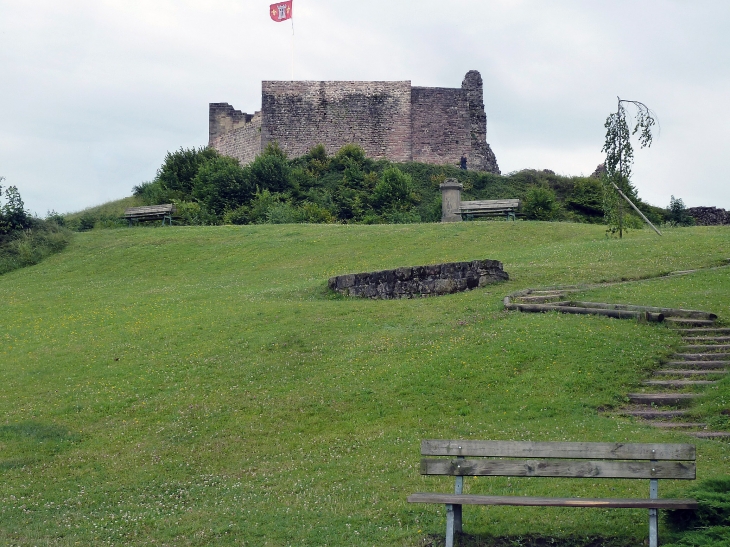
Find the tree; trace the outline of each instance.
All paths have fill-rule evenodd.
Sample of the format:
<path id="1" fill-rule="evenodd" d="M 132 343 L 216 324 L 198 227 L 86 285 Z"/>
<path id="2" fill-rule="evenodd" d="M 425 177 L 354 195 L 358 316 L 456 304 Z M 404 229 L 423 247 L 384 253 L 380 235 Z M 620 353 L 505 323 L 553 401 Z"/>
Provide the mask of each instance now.
<path id="1" fill-rule="evenodd" d="M 527 190 L 524 201 L 523 211 L 528 219 L 546 221 L 554 220 L 559 214 L 560 208 L 557 202 L 555 192 L 546 186 L 534 185 Z"/>
<path id="2" fill-rule="evenodd" d="M 13 186 L 7 187 L 4 194 L 0 185 L 0 234 L 5 234 L 30 227 L 31 217 L 25 209 L 23 202 L 17 187 Z M 4 177 L 0 177 L 0 182 L 4 181 Z M 5 203 L 2 202 L 3 195 Z"/>
<path id="3" fill-rule="evenodd" d="M 670 204 L 667 210 L 667 220 L 672 223 L 676 224 L 678 226 L 691 226 L 695 224 L 695 220 L 689 213 L 682 199 L 680 198 L 676 198 L 672 195 L 670 200 Z"/>
<path id="4" fill-rule="evenodd" d="M 415 190 L 411 176 L 402 172 L 396 167 L 392 167 L 384 170 L 380 180 L 375 187 L 373 194 L 373 202 L 377 209 L 384 211 L 395 211 L 404 212 L 410 210 L 419 200 Z"/>
<path id="5" fill-rule="evenodd" d="M 223 215 L 225 211 L 232 210 L 249 201 L 254 193 L 253 185 L 250 180 L 250 172 L 241 167 L 238 161 L 234 158 L 223 156 L 218 156 L 201 165 L 192 182 L 192 195 L 200 203 L 204 204 L 209 211 L 219 216 Z"/>
<path id="6" fill-rule="evenodd" d="M 216 150 L 206 147 L 185 149 L 181 148 L 174 152 L 167 152 L 163 164 L 157 172 L 156 180 L 167 195 L 175 199 L 190 200 L 193 187 L 193 182 L 200 168 L 208 162 L 220 156 Z"/>
<path id="7" fill-rule="evenodd" d="M 639 133 L 638 138 L 641 148 L 650 147 L 653 139 L 652 129 L 656 124 L 655 115 L 645 104 L 638 101 L 623 100 L 618 97 L 618 107 L 616 112 L 609 115 L 604 125 L 606 129 L 606 139 L 602 151 L 606 153 L 606 172 L 605 181 L 606 187 L 604 202 L 604 210 L 606 218 L 612 232 L 618 231 L 622 238 L 624 224 L 623 219 L 623 203 L 622 199 L 627 201 L 636 212 L 660 235 L 662 235 L 634 204 L 630 198 L 637 199 L 636 190 L 630 181 L 632 164 L 634 159 L 633 148 L 630 141 L 632 135 Z M 632 132 L 629 128 L 626 109 L 624 105 L 633 105 L 636 110 L 636 124 Z"/>

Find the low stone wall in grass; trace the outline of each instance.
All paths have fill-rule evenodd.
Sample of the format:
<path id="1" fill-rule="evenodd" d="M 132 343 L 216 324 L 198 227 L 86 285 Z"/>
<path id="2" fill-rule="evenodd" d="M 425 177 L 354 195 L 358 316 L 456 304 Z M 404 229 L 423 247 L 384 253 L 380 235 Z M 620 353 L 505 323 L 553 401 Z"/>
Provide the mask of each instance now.
<path id="1" fill-rule="evenodd" d="M 508 280 L 509 276 L 504 270 L 501 262 L 494 260 L 477 260 L 473 261 L 400 268 L 375 272 L 342 275 L 330 278 L 328 282 L 329 288 L 346 295 L 377 299 L 397 299 L 449 294 L 472 289 L 494 283 Z"/>

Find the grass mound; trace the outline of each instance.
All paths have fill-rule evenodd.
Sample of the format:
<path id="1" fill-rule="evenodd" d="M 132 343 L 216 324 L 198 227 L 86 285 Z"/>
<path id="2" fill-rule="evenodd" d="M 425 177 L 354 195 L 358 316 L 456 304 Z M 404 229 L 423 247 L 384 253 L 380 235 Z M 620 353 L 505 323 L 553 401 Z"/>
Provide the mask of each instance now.
<path id="1" fill-rule="evenodd" d="M 647 231 L 630 232 L 622 241 L 605 238 L 603 227 L 587 224 L 489 222 L 481 223 L 398 225 L 277 225 L 98 230 L 77 234 L 66 250 L 33 267 L 0 276 L 0 464 L 0 543 L 14 545 L 394 545 L 415 546 L 444 529 L 443 507 L 408 505 L 406 495 L 419 491 L 450 491 L 453 480 L 419 476 L 419 446 L 422 438 L 651 442 L 693 442 L 680 432 L 664 431 L 595 410 L 622 404 L 624 398 L 681 339 L 666 327 L 591 317 L 506 313 L 500 303 L 505 294 L 528 287 L 651 277 L 670 271 L 717 265 L 726 259 L 730 233 L 722 227 L 668 230 L 662 239 Z M 444 297 L 394 301 L 357 300 L 331 296 L 325 285 L 330 275 L 478 258 L 500 259 L 512 278 L 508 283 Z M 646 537 L 646 511 L 496 507 L 464 509 L 465 530 L 479 537 L 612 538 L 625 543 Z M 730 318 L 730 270 L 718 268 L 687 276 L 600 289 L 610 301 L 670 305 L 686 302 Z M 466 493 L 644 498 L 649 485 L 625 481 L 478 478 L 466 481 Z M 697 440 L 700 478 L 724 474 L 730 449 L 727 444 Z M 709 390 L 700 408 L 720 408 L 727 393 L 725 379 L 717 390 Z M 660 492 L 685 491 L 691 485 L 661 481 Z"/>

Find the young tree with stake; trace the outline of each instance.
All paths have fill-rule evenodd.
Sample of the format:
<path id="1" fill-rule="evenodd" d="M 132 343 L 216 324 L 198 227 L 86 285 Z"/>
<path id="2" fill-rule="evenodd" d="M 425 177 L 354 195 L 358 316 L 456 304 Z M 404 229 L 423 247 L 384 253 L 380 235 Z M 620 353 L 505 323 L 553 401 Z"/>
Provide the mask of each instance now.
<path id="1" fill-rule="evenodd" d="M 623 199 L 653 228 L 658 235 L 662 235 L 660 231 L 653 225 L 631 200 L 629 196 L 636 198 L 636 190 L 630 182 L 631 168 L 634 157 L 630 140 L 632 135 L 639 133 L 639 141 L 641 148 L 650 147 L 653 139 L 652 129 L 656 124 L 654 113 L 644 104 L 638 101 L 623 100 L 618 97 L 618 108 L 616 112 L 609 115 L 605 123 L 606 131 L 606 139 L 602 151 L 606 153 L 606 169 L 605 184 L 608 186 L 604 194 L 604 210 L 611 232 L 618 231 L 621 239 L 624 227 L 623 214 Z M 632 132 L 629 128 L 626 109 L 624 105 L 633 105 L 636 109 L 636 124 Z"/>

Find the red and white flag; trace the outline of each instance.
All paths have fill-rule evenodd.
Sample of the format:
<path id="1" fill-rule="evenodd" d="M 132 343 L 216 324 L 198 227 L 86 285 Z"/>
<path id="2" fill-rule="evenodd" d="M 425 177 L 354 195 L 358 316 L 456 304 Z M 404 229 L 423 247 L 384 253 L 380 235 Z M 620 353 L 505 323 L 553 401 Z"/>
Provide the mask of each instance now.
<path id="1" fill-rule="evenodd" d="M 280 2 L 270 5 L 270 15 L 272 20 L 276 22 L 282 22 L 292 18 L 292 8 L 293 0 L 287 0 L 289 1 Z"/>

